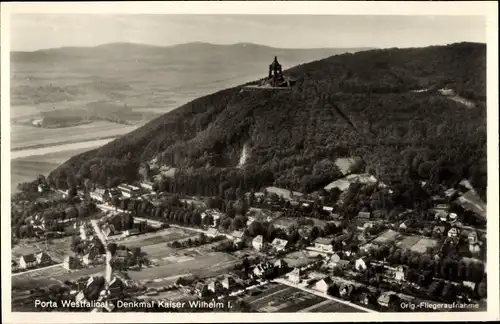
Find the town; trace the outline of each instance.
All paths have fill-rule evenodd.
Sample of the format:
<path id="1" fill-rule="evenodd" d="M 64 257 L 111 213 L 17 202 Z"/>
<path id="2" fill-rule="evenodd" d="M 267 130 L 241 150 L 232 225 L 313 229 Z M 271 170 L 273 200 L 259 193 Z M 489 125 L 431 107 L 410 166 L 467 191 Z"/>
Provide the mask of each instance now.
<path id="1" fill-rule="evenodd" d="M 25 184 L 12 200 L 12 310 L 25 311 L 90 311 L 94 312 L 129 311 L 187 312 L 206 311 L 250 312 L 389 312 L 412 311 L 401 306 L 405 303 L 427 305 L 417 311 L 443 311 L 442 304 L 467 305 L 469 311 L 485 309 L 486 294 L 486 206 L 469 182 L 463 179 L 453 187 L 421 182 L 404 193 L 386 184 L 359 165 L 359 158 L 337 159 L 343 177 L 312 193 L 300 193 L 277 187 L 266 187 L 259 191 L 244 192 L 237 187 L 227 189 L 214 196 L 190 196 L 164 183 L 175 176 L 175 168 L 151 166 L 140 182 L 104 187 L 88 182 L 61 190 L 55 188 L 42 176 L 32 183 Z M 72 301 L 81 306 L 76 309 L 61 306 L 63 301 Z M 162 305 L 167 302 L 172 306 L 139 308 L 132 305 Z M 57 302 L 58 308 L 39 306 Z M 188 307 L 193 304 L 206 306 Z"/>

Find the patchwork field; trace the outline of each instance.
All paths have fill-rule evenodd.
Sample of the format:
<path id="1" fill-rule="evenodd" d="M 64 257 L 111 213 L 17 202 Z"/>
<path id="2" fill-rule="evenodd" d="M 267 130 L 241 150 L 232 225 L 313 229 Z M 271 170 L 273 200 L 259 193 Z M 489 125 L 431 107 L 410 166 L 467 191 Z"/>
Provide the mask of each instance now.
<path id="1" fill-rule="evenodd" d="M 425 253 L 427 250 L 427 248 L 432 248 L 437 246 L 438 245 L 438 241 L 433 239 L 422 237 L 420 240 L 411 247 L 411 250 L 420 253 Z"/>
<path id="2" fill-rule="evenodd" d="M 299 289 L 280 284 L 271 284 L 273 285 L 263 286 L 260 290 L 256 289 L 251 295 L 243 299 L 250 304 L 252 308 L 259 312 L 311 312 L 316 310 L 318 312 L 359 312 L 359 310 L 350 307 L 309 293 Z"/>

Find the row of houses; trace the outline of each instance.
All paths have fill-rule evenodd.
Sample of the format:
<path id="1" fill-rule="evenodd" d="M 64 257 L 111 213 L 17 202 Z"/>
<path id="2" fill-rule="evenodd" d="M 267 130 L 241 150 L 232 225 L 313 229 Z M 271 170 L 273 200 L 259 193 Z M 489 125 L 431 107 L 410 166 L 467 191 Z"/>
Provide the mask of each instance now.
<path id="1" fill-rule="evenodd" d="M 51 257 L 45 252 L 39 252 L 39 253 L 23 255 L 24 256 L 19 257 L 18 261 L 12 260 L 11 264 L 12 268 L 12 271 L 22 270 L 41 267 L 48 266 L 53 262 Z"/>

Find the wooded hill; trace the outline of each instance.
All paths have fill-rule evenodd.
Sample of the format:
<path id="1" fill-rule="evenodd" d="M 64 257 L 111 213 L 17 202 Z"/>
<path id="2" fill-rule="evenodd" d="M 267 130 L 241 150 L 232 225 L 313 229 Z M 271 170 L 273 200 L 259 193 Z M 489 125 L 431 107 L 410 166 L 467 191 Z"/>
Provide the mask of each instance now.
<path id="1" fill-rule="evenodd" d="M 409 180 L 427 180 L 451 184 L 468 177 L 484 197 L 486 184 L 486 44 L 458 43 L 453 45 L 422 48 L 373 50 L 335 56 L 290 68 L 285 74 L 298 80 L 291 91 L 266 91 L 240 92 L 242 86 L 223 90 L 194 100 L 152 121 L 140 128 L 100 148 L 73 157 L 50 174 L 49 181 L 62 188 L 90 179 L 107 186 L 124 181 L 133 181 L 139 178 L 139 166 L 156 157 L 160 163 L 180 168 L 174 180 L 185 194 L 211 194 L 225 188 L 257 189 L 264 185 L 274 184 L 298 191 L 314 191 L 340 176 L 333 162 L 338 157 L 361 156 L 372 173 L 377 169 L 381 180 L 387 183 Z M 474 106 L 466 105 L 436 90 L 444 88 L 452 89 L 462 98 L 472 101 Z M 242 168 L 237 168 L 244 143 L 248 148 L 248 158 Z"/>

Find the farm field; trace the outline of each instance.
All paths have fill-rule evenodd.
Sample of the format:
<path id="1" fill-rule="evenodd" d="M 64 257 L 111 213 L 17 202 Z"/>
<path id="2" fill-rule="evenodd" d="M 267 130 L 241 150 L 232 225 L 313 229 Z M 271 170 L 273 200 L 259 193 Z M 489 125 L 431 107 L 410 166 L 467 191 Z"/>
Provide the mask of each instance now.
<path id="1" fill-rule="evenodd" d="M 216 273 L 224 270 L 229 267 L 240 261 L 227 254 L 216 252 L 211 252 L 203 255 L 194 257 L 190 256 L 173 256 L 167 257 L 162 260 L 163 264 L 157 267 L 143 269 L 140 271 L 129 271 L 128 274 L 132 280 L 154 280 L 154 279 L 180 275 L 186 275 L 190 273 L 195 275 L 204 276 L 211 272 Z"/>
<path id="2" fill-rule="evenodd" d="M 64 237 L 66 238 L 54 239 L 48 242 L 46 246 L 45 241 L 34 243 L 23 243 L 22 241 L 12 247 L 12 259 L 18 260 L 20 256 L 29 254 L 36 253 L 43 251 L 47 251 L 47 253 L 52 259 L 56 263 L 62 263 L 65 257 L 70 250 L 71 246 L 71 237 Z"/>
<path id="3" fill-rule="evenodd" d="M 389 229 L 380 235 L 371 242 L 381 244 L 385 243 L 389 243 L 395 241 L 398 234 L 398 233 L 394 231 Z"/>
<path id="4" fill-rule="evenodd" d="M 301 267 L 310 263 L 317 259 L 316 258 L 317 253 L 315 253 L 307 251 L 298 251 L 296 252 L 290 253 L 288 254 L 283 258 L 286 263 L 291 267 Z"/>
<path id="5" fill-rule="evenodd" d="M 291 287 L 281 284 L 273 284 L 263 287 L 263 290 L 255 295 L 244 298 L 245 301 L 250 304 L 252 308 L 259 312 L 298 312 L 302 311 L 309 312 L 319 308 L 323 312 L 359 312 L 358 310 L 315 295 L 308 293 L 297 288 Z"/>
<path id="6" fill-rule="evenodd" d="M 13 193 L 17 189 L 17 184 L 24 182 L 33 181 L 35 177 L 39 174 L 47 175 L 51 171 L 57 167 L 57 166 L 66 161 L 73 156 L 84 152 L 92 148 L 83 148 L 81 149 L 69 150 L 39 155 L 32 155 L 11 160 L 11 190 Z M 24 150 L 13 152 L 11 156 L 15 156 L 19 152 L 25 152 Z M 42 149 L 33 149 L 33 151 L 39 151 Z"/>
<path id="7" fill-rule="evenodd" d="M 98 121 L 87 124 L 68 128 L 53 128 L 51 129 L 20 125 L 11 125 L 10 134 L 11 132 L 11 150 L 19 150 L 23 148 L 41 145 L 47 146 L 59 143 L 74 143 L 96 139 L 114 137 L 122 135 L 134 130 L 137 126 L 126 125 L 103 121 Z"/>
<path id="8" fill-rule="evenodd" d="M 432 248 L 437 246 L 438 245 L 438 241 L 433 239 L 422 237 L 418 242 L 411 247 L 411 250 L 420 253 L 425 253 L 427 250 L 427 248 Z"/>

